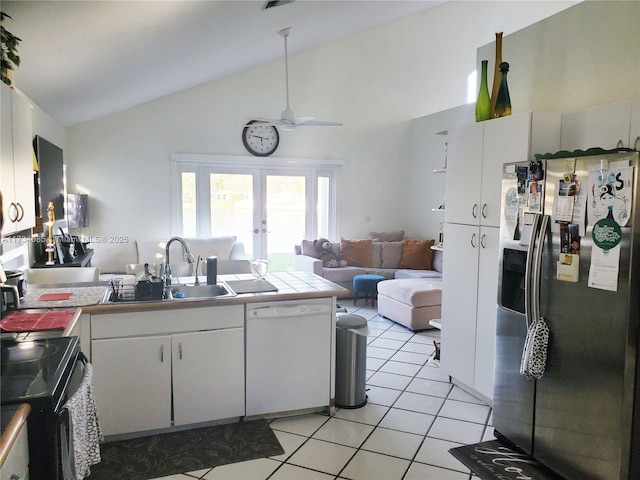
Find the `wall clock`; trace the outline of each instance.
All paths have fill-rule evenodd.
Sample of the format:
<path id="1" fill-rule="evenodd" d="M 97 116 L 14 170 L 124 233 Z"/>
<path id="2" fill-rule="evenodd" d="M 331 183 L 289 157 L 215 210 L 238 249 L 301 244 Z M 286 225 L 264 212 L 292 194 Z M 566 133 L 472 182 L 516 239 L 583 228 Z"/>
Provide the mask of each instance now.
<path id="1" fill-rule="evenodd" d="M 243 143 L 246 149 L 253 155 L 263 157 L 269 156 L 276 151 L 279 143 L 279 134 L 275 126 L 266 124 L 257 120 L 252 120 L 247 123 L 243 129 L 242 136 Z"/>

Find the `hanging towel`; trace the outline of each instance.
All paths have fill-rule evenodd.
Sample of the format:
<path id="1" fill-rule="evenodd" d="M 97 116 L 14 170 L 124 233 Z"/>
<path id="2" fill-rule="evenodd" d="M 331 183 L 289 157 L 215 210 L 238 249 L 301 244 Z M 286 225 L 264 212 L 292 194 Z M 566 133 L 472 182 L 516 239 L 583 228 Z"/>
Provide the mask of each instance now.
<path id="1" fill-rule="evenodd" d="M 99 425 L 93 390 L 93 369 L 91 363 L 85 363 L 82 381 L 78 389 L 62 408 L 68 411 L 69 421 L 68 430 L 65 425 L 61 425 L 63 472 L 64 480 L 81 480 L 90 474 L 90 466 L 101 462 L 99 443 L 104 439 Z"/>

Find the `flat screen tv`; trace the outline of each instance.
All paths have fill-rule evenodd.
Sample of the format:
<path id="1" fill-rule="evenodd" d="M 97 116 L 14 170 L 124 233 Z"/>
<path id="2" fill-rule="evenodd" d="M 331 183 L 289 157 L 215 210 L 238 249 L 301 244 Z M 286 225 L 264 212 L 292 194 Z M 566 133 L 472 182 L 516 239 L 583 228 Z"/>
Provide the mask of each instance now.
<path id="1" fill-rule="evenodd" d="M 47 209 L 49 202 L 53 202 L 56 221 L 65 220 L 65 186 L 64 171 L 63 150 L 40 136 L 35 136 L 33 142 L 34 149 L 38 163 L 39 168 L 38 177 L 39 181 L 36 190 L 36 216 L 42 217 L 44 222 L 48 222 L 47 213 Z"/>

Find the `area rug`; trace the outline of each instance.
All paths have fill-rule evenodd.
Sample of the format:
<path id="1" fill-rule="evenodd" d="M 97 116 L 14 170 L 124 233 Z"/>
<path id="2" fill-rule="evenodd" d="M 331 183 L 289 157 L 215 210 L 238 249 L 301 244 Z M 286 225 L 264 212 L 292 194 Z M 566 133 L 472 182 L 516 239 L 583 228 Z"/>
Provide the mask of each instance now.
<path id="1" fill-rule="evenodd" d="M 498 440 L 493 440 L 450 449 L 449 452 L 466 466 L 475 474 L 483 480 L 519 480 L 523 479 L 540 480 L 564 480 L 563 478 L 530 456 L 523 452 L 506 446 Z"/>
<path id="2" fill-rule="evenodd" d="M 284 451 L 265 419 L 236 423 L 161 434 L 145 437 L 101 444 L 101 463 L 91 467 L 91 475 L 85 478 L 92 480 L 112 480 L 116 479 L 143 480 L 204 469 L 222 465 L 283 454 Z"/>

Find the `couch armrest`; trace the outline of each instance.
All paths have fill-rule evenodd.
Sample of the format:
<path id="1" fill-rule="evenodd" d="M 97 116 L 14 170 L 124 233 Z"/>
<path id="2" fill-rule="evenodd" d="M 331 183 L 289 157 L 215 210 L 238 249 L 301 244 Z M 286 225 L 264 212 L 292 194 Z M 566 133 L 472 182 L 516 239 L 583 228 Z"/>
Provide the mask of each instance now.
<path id="1" fill-rule="evenodd" d="M 323 276 L 323 268 L 321 260 L 305 255 L 294 255 L 294 266 L 296 270 L 306 272 L 313 273 L 320 276 Z"/>
<path id="2" fill-rule="evenodd" d="M 229 260 L 247 260 L 248 256 L 246 255 L 243 242 L 236 242 L 233 246 L 231 251 Z"/>

